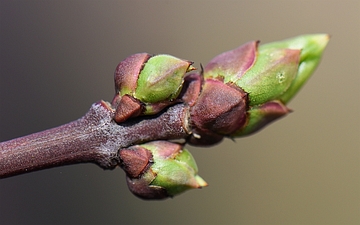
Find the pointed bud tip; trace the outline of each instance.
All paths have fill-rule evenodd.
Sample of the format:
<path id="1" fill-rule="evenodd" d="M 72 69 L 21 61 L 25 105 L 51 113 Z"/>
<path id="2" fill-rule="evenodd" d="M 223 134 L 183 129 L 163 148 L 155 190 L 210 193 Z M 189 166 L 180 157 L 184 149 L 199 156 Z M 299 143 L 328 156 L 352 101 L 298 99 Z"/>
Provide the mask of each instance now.
<path id="1" fill-rule="evenodd" d="M 198 175 L 196 175 L 195 178 L 198 184 L 198 187 L 196 188 L 200 188 L 208 186 L 208 183 L 202 178 Z"/>
<path id="2" fill-rule="evenodd" d="M 326 34 L 314 34 L 312 35 L 305 35 L 304 38 L 304 43 L 302 47 L 302 49 L 308 49 L 313 52 L 312 53 L 311 55 L 316 55 L 317 57 L 321 57 L 322 54 L 330 39 L 330 35 Z"/>
<path id="3" fill-rule="evenodd" d="M 315 34 L 313 35 L 309 35 L 309 37 L 313 37 L 311 39 L 320 46 L 324 46 L 325 47 L 329 41 L 331 36 L 328 34 Z"/>
<path id="4" fill-rule="evenodd" d="M 190 61 L 189 60 L 189 65 L 190 63 L 188 70 L 187 68 L 187 72 L 188 72 L 198 69 L 192 65 L 194 63 Z"/>

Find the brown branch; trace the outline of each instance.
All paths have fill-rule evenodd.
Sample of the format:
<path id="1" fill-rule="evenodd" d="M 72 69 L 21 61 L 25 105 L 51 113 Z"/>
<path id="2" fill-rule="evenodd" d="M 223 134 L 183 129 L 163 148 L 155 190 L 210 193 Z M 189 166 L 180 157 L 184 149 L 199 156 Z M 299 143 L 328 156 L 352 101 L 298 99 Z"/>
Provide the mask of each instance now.
<path id="1" fill-rule="evenodd" d="M 3 178 L 32 171 L 64 165 L 79 163 L 86 163 L 90 162 L 95 163 L 105 169 L 113 169 L 120 161 L 118 154 L 120 149 L 136 144 L 153 140 L 186 138 L 189 135 L 187 122 L 189 108 L 183 104 L 178 104 L 171 107 L 164 112 L 157 116 L 149 117 L 141 117 L 118 124 L 113 119 L 114 112 L 107 103 L 102 101 L 98 103 L 93 104 L 88 113 L 83 117 L 77 120 L 58 127 L 0 143 L 0 178 Z"/>

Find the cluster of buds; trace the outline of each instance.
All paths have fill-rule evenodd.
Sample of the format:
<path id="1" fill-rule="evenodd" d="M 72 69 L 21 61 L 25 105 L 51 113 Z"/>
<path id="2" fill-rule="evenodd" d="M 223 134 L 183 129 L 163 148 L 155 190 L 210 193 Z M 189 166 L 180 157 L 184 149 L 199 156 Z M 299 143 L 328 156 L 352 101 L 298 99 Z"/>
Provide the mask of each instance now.
<path id="1" fill-rule="evenodd" d="M 194 145 L 210 145 L 218 143 L 225 137 L 240 137 L 254 133 L 273 121 L 287 114 L 292 111 L 285 106 L 306 82 L 317 66 L 329 39 L 329 35 L 321 34 L 306 35 L 278 42 L 271 43 L 260 46 L 258 41 L 249 42 L 233 50 L 221 54 L 212 59 L 201 72 L 193 71 L 192 62 L 179 59 L 169 55 L 158 55 L 152 56 L 146 53 L 135 54 L 120 62 L 115 73 L 115 86 L 116 92 L 112 105 L 115 110 L 114 120 L 119 123 L 136 116 L 157 114 L 165 108 L 177 103 L 182 103 L 189 106 L 189 123 L 192 129 L 185 142 Z M 197 174 L 197 166 L 191 154 L 181 145 L 166 141 L 154 141 L 145 144 L 132 146 L 126 149 L 120 150 L 120 157 L 122 161 L 122 168 L 126 171 L 128 186 L 135 195 L 145 199 L 161 199 L 173 196 L 191 188 L 198 188 L 208 185 Z"/>

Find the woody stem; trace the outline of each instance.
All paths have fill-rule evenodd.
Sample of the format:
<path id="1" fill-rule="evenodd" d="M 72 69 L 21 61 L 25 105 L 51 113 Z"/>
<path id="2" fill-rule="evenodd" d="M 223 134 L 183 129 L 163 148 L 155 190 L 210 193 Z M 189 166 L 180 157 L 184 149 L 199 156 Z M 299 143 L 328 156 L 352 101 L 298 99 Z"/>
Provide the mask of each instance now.
<path id="1" fill-rule="evenodd" d="M 0 178 L 2 178 L 38 170 L 59 166 L 80 163 L 95 163 L 105 169 L 113 169 L 120 163 L 119 150 L 128 146 L 153 140 L 186 138 L 188 135 L 188 129 L 187 125 L 188 109 L 184 104 L 178 104 L 168 108 L 167 110 L 159 115 L 151 117 L 141 117 L 118 124 L 113 119 L 114 112 L 107 103 L 102 101 L 93 105 L 85 116 L 77 120 L 58 127 L 0 143 Z"/>

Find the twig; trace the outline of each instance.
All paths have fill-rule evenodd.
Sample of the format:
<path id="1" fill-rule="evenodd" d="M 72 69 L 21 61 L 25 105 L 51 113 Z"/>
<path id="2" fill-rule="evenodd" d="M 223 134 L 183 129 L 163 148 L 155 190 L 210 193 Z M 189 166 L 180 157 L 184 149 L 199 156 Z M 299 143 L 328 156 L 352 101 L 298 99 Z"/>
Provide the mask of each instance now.
<path id="1" fill-rule="evenodd" d="M 324 34 L 302 36 L 257 47 L 260 42 L 249 42 L 236 49 L 223 53 L 215 57 L 199 72 L 195 72 L 191 62 L 168 55 L 152 55 L 145 53 L 139 53 L 128 57 L 117 66 L 114 77 L 115 85 L 115 95 L 111 104 L 103 101 L 93 104 L 88 113 L 80 119 L 58 127 L 12 140 L 0 143 L 0 179 L 27 172 L 63 165 L 79 163 L 95 163 L 105 169 L 112 169 L 118 165 L 126 172 L 129 189 L 137 196 L 146 199 L 160 199 L 171 197 L 189 189 L 205 187 L 207 183 L 199 176 L 195 161 L 189 152 L 183 148 L 185 144 L 208 146 L 218 143 L 225 137 L 242 137 L 253 133 L 290 112 L 286 105 L 299 90 L 315 69 L 330 37 Z M 185 139 L 184 144 L 170 142 L 174 139 Z"/>
<path id="2" fill-rule="evenodd" d="M 160 115 L 146 118 L 129 120 L 122 124 L 117 124 L 113 119 L 113 112 L 106 102 L 94 103 L 88 113 L 83 117 L 77 120 L 58 127 L 0 143 L 0 178 L 7 177 L 32 171 L 64 165 L 79 163 L 86 163 L 90 162 L 95 163 L 105 169 L 112 169 L 119 164 L 119 150 L 131 145 L 153 140 L 185 138 L 188 134 L 187 120 L 188 108 L 182 104 L 175 105 Z"/>

